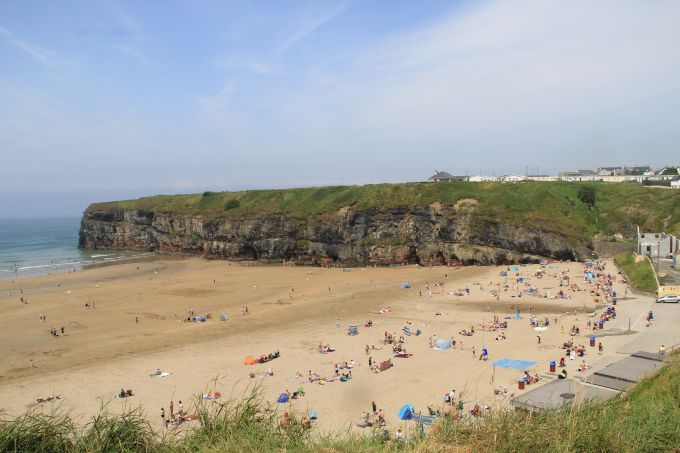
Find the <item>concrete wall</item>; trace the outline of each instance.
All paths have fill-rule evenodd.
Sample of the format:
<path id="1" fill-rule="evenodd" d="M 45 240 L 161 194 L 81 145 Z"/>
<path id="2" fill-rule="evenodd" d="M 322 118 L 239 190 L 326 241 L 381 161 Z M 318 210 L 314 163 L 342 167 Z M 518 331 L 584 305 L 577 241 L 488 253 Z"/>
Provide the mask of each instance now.
<path id="1" fill-rule="evenodd" d="M 666 295 L 680 295 L 680 285 L 672 286 L 668 285 L 670 286 L 659 286 L 657 293 L 657 297 L 662 297 Z"/>

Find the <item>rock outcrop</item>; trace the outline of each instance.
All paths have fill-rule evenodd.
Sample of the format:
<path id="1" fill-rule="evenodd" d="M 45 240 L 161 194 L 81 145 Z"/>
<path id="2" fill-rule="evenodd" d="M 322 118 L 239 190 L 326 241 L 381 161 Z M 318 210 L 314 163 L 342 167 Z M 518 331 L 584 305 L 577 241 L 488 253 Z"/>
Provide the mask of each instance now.
<path id="1" fill-rule="evenodd" d="M 476 200 L 462 200 L 451 207 L 436 203 L 424 207 L 362 210 L 346 207 L 334 212 L 308 218 L 298 218 L 283 214 L 264 214 L 252 213 L 233 218 L 203 218 L 198 215 L 187 215 L 131 209 L 86 210 L 82 219 L 79 244 L 82 248 L 103 249 L 127 249 L 200 255 L 209 258 L 237 260 L 291 261 L 310 264 L 340 263 L 347 265 L 372 263 L 381 264 L 418 263 L 425 265 L 459 263 L 468 264 L 500 264 L 518 262 L 534 262 L 546 257 L 561 259 L 582 259 L 590 255 L 592 247 L 590 240 L 582 240 L 576 243 L 561 235 L 536 226 L 509 223 L 478 215 Z"/>

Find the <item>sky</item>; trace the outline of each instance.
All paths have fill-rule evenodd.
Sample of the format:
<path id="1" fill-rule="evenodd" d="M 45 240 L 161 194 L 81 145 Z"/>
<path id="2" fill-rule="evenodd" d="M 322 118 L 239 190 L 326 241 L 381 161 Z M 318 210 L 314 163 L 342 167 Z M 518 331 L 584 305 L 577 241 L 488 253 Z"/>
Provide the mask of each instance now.
<path id="1" fill-rule="evenodd" d="M 456 174 L 555 174 L 561 170 L 621 165 L 662 165 L 680 163 L 680 2 L 676 0 L 458 1 L 160 1 L 68 0 L 62 1 L 0 0 L 0 217 L 78 216 L 90 202 L 132 198 L 153 194 L 426 180 L 436 169 Z"/>

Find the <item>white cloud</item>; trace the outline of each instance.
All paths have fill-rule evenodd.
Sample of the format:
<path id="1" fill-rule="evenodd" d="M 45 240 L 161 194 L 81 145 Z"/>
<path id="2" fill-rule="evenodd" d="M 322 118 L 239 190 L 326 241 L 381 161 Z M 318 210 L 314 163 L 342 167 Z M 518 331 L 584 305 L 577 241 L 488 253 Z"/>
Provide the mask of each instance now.
<path id="1" fill-rule="evenodd" d="M 122 44 L 113 45 L 112 49 L 120 52 L 126 55 L 138 60 L 147 66 L 154 65 L 152 61 L 143 51 L 136 47 Z"/>
<path id="2" fill-rule="evenodd" d="M 45 65 L 50 66 L 61 63 L 61 59 L 59 58 L 53 53 L 35 44 L 33 44 L 21 39 L 5 27 L 0 26 L 0 34 L 7 42 L 33 59 Z"/>
<path id="3" fill-rule="evenodd" d="M 283 54 L 296 44 L 311 35 L 317 30 L 343 13 L 349 5 L 348 0 L 322 12 L 307 13 L 303 15 L 293 31 L 285 38 L 281 42 L 276 48 L 274 54 L 279 56 Z"/>

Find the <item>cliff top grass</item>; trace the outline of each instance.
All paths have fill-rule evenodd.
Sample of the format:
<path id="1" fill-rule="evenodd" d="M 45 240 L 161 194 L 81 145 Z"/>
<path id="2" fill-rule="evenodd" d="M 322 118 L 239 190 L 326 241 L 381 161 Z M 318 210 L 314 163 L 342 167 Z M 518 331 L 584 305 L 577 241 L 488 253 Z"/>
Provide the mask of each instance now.
<path id="1" fill-rule="evenodd" d="M 680 232 L 680 192 L 667 189 L 647 187 L 631 183 L 607 184 L 595 183 L 537 182 L 527 181 L 513 184 L 460 182 L 383 184 L 356 186 L 337 186 L 273 190 L 251 190 L 236 192 L 205 192 L 201 194 L 171 195 L 160 195 L 132 200 L 93 203 L 86 212 L 97 212 L 121 209 L 200 216 L 207 220 L 218 219 L 235 219 L 258 215 L 283 214 L 301 219 L 335 213 L 344 208 L 385 211 L 397 208 L 411 209 L 430 205 L 437 202 L 447 205 L 453 205 L 462 200 L 470 199 L 476 201 L 475 213 L 482 219 L 488 218 L 512 224 L 537 227 L 575 238 L 602 233 L 610 234 L 620 232 L 633 235 L 633 225 L 638 225 L 647 232 L 660 230 L 665 219 L 668 232 Z"/>
<path id="2" fill-rule="evenodd" d="M 575 406 L 532 414 L 507 409 L 487 413 L 478 418 L 442 416 L 426 433 L 420 434 L 415 423 L 407 434 L 408 442 L 393 441 L 393 433 L 380 430 L 358 434 L 349 431 L 326 435 L 305 429 L 301 416 L 292 411 L 286 426 L 281 426 L 281 410 L 277 411 L 263 399 L 262 392 L 255 388 L 241 399 L 212 404 L 197 399 L 197 421 L 185 430 L 156 430 L 146 420 L 142 407 L 117 415 L 107 413 L 105 409 L 84 426 L 79 426 L 69 413 L 56 406 L 33 410 L 12 419 L 0 416 L 0 451 L 65 453 L 70 452 L 245 452 L 375 452 L 486 452 L 499 451 L 516 452 L 675 452 L 680 444 L 680 366 L 677 353 L 672 355 L 668 365 L 621 396 L 607 401 L 591 401 Z"/>
<path id="3" fill-rule="evenodd" d="M 622 253 L 615 256 L 615 260 L 623 270 L 629 279 L 631 284 L 635 290 L 651 293 L 656 293 L 658 287 L 651 263 L 646 258 L 636 262 L 635 254 L 631 253 Z"/>

